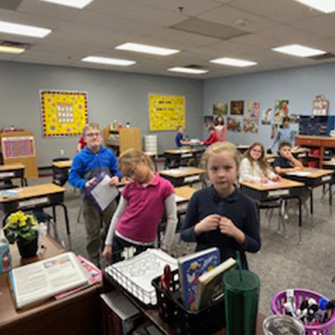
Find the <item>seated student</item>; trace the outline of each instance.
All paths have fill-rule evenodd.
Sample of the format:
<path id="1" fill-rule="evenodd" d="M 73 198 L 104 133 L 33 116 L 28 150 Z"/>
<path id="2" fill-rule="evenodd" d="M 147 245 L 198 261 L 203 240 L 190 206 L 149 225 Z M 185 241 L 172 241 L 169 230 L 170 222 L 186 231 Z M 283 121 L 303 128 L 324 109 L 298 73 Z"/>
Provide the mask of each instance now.
<path id="1" fill-rule="evenodd" d="M 239 181 L 246 181 L 258 183 L 266 183 L 270 180 L 274 181 L 278 181 L 282 178 L 273 172 L 270 167 L 266 160 L 265 155 L 265 151 L 264 147 L 261 143 L 255 142 L 249 148 L 246 152 L 242 160 L 240 165 L 239 176 Z"/>
<path id="2" fill-rule="evenodd" d="M 279 152 L 279 157 L 276 158 L 273 164 L 275 172 L 280 174 L 281 173 L 285 173 L 303 169 L 303 167 L 302 163 L 293 156 L 291 151 L 292 147 L 290 143 L 288 142 L 282 142 L 279 147 L 278 154 Z"/>
<path id="3" fill-rule="evenodd" d="M 177 134 L 175 138 L 175 142 L 177 147 L 179 148 L 183 146 L 184 145 L 189 145 L 190 143 L 189 141 L 185 141 L 183 134 L 184 129 L 183 126 L 178 126 L 177 129 Z"/>
<path id="4" fill-rule="evenodd" d="M 210 126 L 212 127 L 209 127 L 208 131 L 210 132 L 210 136 L 207 140 L 202 142 L 203 145 L 210 145 L 216 142 L 219 142 L 220 141 L 216 133 L 215 127 L 214 126 Z"/>
<path id="5" fill-rule="evenodd" d="M 84 135 L 82 135 L 78 142 L 77 147 L 77 152 L 79 152 L 84 149 L 87 145 L 87 144 L 84 138 Z"/>

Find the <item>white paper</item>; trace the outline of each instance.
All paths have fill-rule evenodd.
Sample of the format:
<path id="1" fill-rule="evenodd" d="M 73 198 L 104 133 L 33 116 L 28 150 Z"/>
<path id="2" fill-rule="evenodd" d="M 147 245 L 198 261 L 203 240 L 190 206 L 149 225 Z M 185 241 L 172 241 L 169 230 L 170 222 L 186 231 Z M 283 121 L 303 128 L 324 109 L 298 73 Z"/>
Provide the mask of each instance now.
<path id="1" fill-rule="evenodd" d="M 311 172 L 301 171 L 293 171 L 295 172 L 290 172 L 286 174 L 289 175 L 294 175 L 304 177 L 302 176 L 307 176 L 311 175 Z"/>
<path id="2" fill-rule="evenodd" d="M 104 211 L 108 206 L 116 197 L 118 194 L 118 189 L 115 187 L 110 187 L 109 183 L 111 179 L 107 174 L 101 181 L 100 183 L 95 186 L 91 192 L 102 211 Z"/>
<path id="3" fill-rule="evenodd" d="M 175 195 L 176 204 L 177 203 L 185 200 L 185 198 L 177 195 Z"/>

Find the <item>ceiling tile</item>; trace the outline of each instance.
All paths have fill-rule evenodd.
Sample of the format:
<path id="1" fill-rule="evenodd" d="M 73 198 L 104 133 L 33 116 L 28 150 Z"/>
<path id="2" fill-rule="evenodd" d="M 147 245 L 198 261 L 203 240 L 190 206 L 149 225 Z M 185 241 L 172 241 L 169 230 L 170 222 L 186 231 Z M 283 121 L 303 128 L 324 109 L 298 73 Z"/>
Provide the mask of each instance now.
<path id="1" fill-rule="evenodd" d="M 315 10 L 311 10 L 306 6 L 292 0 L 237 0 L 232 3 L 231 6 L 265 17 L 272 20 L 277 21 L 284 23 L 288 23 L 307 18 L 317 16 L 321 14 L 320 12 Z"/>
<path id="2" fill-rule="evenodd" d="M 199 18 L 213 22 L 221 24 L 225 24 L 248 32 L 254 32 L 261 31 L 274 28 L 279 25 L 276 21 L 257 15 L 226 5 L 214 10 L 208 12 L 204 14 L 199 16 Z M 240 20 L 244 20 L 245 26 L 236 23 Z"/>

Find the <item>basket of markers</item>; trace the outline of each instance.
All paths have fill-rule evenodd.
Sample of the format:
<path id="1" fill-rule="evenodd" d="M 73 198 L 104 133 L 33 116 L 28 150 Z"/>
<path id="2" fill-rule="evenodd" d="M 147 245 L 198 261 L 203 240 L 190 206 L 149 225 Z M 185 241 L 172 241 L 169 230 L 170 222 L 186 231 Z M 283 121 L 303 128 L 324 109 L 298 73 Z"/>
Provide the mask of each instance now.
<path id="1" fill-rule="evenodd" d="M 295 289 L 290 289 L 278 292 L 275 296 L 272 297 L 271 306 L 273 313 L 279 315 L 288 315 L 300 320 L 303 324 L 307 335 L 331 335 L 331 329 L 335 322 L 335 300 L 330 300 L 318 293 L 304 289 L 297 288 Z"/>

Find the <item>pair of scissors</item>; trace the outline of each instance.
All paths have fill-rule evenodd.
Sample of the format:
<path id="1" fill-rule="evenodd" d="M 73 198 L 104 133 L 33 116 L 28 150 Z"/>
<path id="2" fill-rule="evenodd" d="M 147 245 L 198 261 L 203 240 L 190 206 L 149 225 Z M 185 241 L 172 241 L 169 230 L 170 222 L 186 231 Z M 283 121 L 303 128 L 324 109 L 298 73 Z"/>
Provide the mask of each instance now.
<path id="1" fill-rule="evenodd" d="M 160 281 L 161 285 L 165 291 L 169 292 L 170 284 L 171 286 L 172 276 L 171 269 L 169 265 L 165 265 L 164 270 L 164 274 L 161 276 Z"/>

